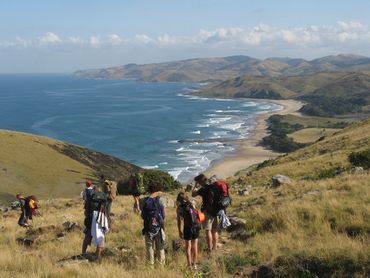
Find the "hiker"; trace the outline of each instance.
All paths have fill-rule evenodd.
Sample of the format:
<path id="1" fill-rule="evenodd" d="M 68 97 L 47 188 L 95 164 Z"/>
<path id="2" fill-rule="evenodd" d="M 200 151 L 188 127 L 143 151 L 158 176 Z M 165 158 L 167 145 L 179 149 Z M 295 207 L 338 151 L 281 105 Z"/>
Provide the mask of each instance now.
<path id="1" fill-rule="evenodd" d="M 99 261 L 105 246 L 105 234 L 109 231 L 109 227 L 108 220 L 105 214 L 106 207 L 107 201 L 107 197 L 105 193 L 100 190 L 102 189 L 98 186 L 94 186 L 94 191 L 88 203 L 88 209 L 86 212 L 87 214 L 85 218 L 85 231 L 84 229 L 85 236 L 82 247 L 82 254 L 86 254 L 87 248 L 91 243 L 91 242 L 97 247 L 96 252 L 96 259 Z"/>
<path id="2" fill-rule="evenodd" d="M 177 197 L 177 222 L 178 230 L 180 238 L 184 239 L 185 241 L 186 255 L 188 267 L 191 269 L 197 269 L 198 245 L 198 240 L 200 228 L 200 219 L 198 219 L 198 213 L 194 206 L 190 201 L 186 193 L 180 192 Z M 181 229 L 183 219 L 183 231 Z"/>
<path id="3" fill-rule="evenodd" d="M 150 196 L 140 199 L 140 204 L 141 216 L 143 220 L 144 227 L 142 232 L 145 237 L 146 253 L 149 264 L 153 265 L 156 258 L 160 265 L 165 263 L 165 252 L 164 248 L 165 238 L 164 226 L 165 214 L 165 206 L 163 198 L 158 194 L 162 189 L 162 185 L 156 182 L 151 182 L 148 187 L 148 189 Z"/>
<path id="4" fill-rule="evenodd" d="M 131 175 L 128 181 L 128 186 L 129 190 L 132 194 L 134 201 L 134 203 L 133 208 L 134 212 L 139 214 L 141 213 L 139 201 L 140 201 L 140 196 L 145 193 L 145 188 L 144 184 L 143 175 L 142 173 L 136 173 L 135 175 Z"/>
<path id="5" fill-rule="evenodd" d="M 116 198 L 117 194 L 117 182 L 110 180 L 106 179 L 104 175 L 101 175 L 101 180 L 103 184 L 104 192 L 107 196 L 106 217 L 107 215 L 109 222 L 110 220 L 110 216 L 112 203 L 115 198 Z"/>
<path id="6" fill-rule="evenodd" d="M 93 184 L 91 180 L 87 180 L 85 183 L 86 187 L 83 192 L 82 195 L 82 196 L 84 203 L 85 217 L 87 216 L 89 209 L 88 207 L 90 203 L 90 199 L 92 195 L 94 192 Z"/>
<path id="7" fill-rule="evenodd" d="M 219 220 L 217 215 L 218 211 L 216 204 L 216 196 L 217 194 L 213 185 L 209 183 L 208 178 L 204 174 L 200 174 L 194 178 L 195 183 L 192 189 L 192 197 L 201 196 L 202 198 L 202 206 L 201 210 L 205 213 L 205 220 L 203 224 L 203 228 L 205 229 L 208 250 L 206 251 L 210 252 L 213 250 L 217 250 L 217 245 L 219 236 L 218 232 Z M 199 184 L 200 188 L 198 189 Z"/>
<path id="8" fill-rule="evenodd" d="M 32 195 L 27 197 L 25 197 L 20 193 L 19 192 L 16 196 L 19 202 L 21 210 L 21 214 L 18 221 L 18 224 L 23 227 L 29 227 L 28 220 L 32 220 L 33 216 L 37 214 L 37 202 L 36 197 Z"/>

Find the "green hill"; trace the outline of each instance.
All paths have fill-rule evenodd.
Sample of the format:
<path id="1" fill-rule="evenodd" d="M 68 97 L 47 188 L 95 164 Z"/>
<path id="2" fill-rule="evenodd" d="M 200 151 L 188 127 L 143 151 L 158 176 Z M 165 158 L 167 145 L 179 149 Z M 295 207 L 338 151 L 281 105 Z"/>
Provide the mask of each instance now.
<path id="1" fill-rule="evenodd" d="M 302 76 L 276 77 L 258 77 L 244 76 L 224 81 L 216 85 L 208 86 L 197 92 L 198 95 L 213 97 L 250 98 L 269 99 L 289 99 L 291 98 L 303 101 L 307 104 L 300 110 L 308 115 L 317 116 L 331 116 L 335 115 L 357 113 L 361 112 L 365 113 L 369 113 L 370 95 L 370 74 L 359 72 L 327 72 L 312 75 Z"/>
<path id="2" fill-rule="evenodd" d="M 117 158 L 74 145 L 54 140 L 44 137 L 12 131 L 0 130 L 0 201 L 14 199 L 14 193 L 21 192 L 28 194 L 32 193 L 41 198 L 69 197 L 75 196 L 83 189 L 84 181 L 88 179 L 97 181 L 102 173 L 116 180 L 126 179 L 131 173 L 141 170 L 140 168 L 132 164 L 123 161 Z"/>

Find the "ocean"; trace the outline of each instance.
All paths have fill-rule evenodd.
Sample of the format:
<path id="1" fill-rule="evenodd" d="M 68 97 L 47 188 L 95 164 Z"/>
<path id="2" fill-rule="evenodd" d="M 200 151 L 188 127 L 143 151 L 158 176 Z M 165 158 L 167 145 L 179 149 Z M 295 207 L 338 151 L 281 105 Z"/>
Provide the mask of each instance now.
<path id="1" fill-rule="evenodd" d="M 252 134 L 255 126 L 255 119 L 258 114 L 280 109 L 279 105 L 265 101 L 257 101 L 201 98 L 190 94 L 201 85 L 195 84 L 163 83 L 149 83 L 132 80 L 79 79 L 67 74 L 2 74 L 0 78 L 0 128 L 37 134 L 76 144 L 110 154 L 145 168 L 165 170 L 180 181 L 185 182 L 206 169 L 212 161 L 221 159 L 227 154 L 236 150 L 237 146 L 230 143 L 234 140 L 248 137 Z"/>

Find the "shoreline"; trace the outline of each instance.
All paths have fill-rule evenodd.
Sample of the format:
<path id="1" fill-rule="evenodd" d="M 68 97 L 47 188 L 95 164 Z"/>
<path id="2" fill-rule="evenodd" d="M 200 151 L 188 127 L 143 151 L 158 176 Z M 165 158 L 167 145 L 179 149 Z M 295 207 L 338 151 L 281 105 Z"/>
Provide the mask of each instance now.
<path id="1" fill-rule="evenodd" d="M 283 109 L 258 115 L 255 120 L 256 122 L 255 128 L 251 136 L 244 139 L 238 140 L 231 142 L 239 146 L 233 153 L 227 155 L 221 160 L 212 161 L 211 165 L 203 173 L 208 176 L 216 175 L 219 179 L 225 179 L 232 176 L 239 171 L 247 168 L 255 164 L 260 163 L 268 159 L 274 158 L 282 154 L 266 148 L 260 144 L 263 137 L 267 136 L 269 133 L 267 129 L 268 128 L 267 119 L 273 115 L 283 115 L 290 114 L 301 115 L 298 111 L 303 105 L 303 103 L 295 100 L 278 100 L 246 98 L 242 100 L 261 101 L 265 101 L 281 105 Z"/>

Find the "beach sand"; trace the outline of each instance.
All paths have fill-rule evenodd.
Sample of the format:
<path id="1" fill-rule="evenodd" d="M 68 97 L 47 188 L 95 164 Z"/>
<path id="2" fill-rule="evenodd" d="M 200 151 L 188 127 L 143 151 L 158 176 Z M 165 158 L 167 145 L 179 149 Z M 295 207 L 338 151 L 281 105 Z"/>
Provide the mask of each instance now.
<path id="1" fill-rule="evenodd" d="M 220 161 L 213 162 L 209 168 L 204 173 L 208 176 L 217 175 L 218 178 L 224 179 L 233 175 L 237 172 L 257 163 L 260 163 L 268 159 L 274 158 L 282 154 L 265 148 L 260 145 L 262 138 L 268 135 L 268 126 L 266 120 L 272 115 L 282 115 L 291 114 L 300 115 L 298 111 L 303 105 L 304 103 L 293 100 L 267 100 L 269 101 L 283 106 L 282 110 L 272 112 L 264 114 L 258 115 L 256 119 L 256 126 L 254 131 L 249 138 L 239 140 L 232 142 L 240 145 L 235 153 L 226 156 Z"/>

